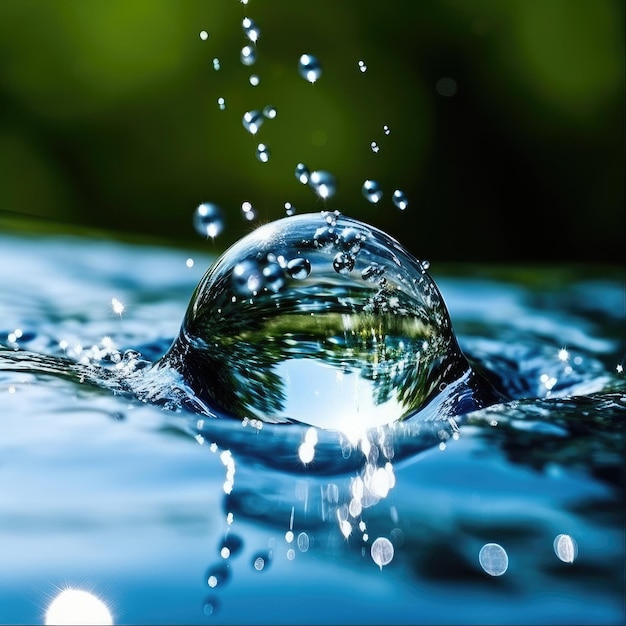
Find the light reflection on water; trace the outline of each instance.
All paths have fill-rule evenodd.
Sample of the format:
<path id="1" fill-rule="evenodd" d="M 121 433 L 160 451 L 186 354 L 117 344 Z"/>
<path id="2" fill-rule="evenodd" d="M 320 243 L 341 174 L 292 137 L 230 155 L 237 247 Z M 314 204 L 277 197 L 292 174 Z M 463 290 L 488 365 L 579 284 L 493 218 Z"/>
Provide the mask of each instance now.
<path id="1" fill-rule="evenodd" d="M 4 566 L 0 575 L 0 619 L 15 623 L 43 623 L 48 602 L 66 585 L 92 592 L 107 603 L 117 623 L 184 623 L 334 622 L 387 623 L 392 622 L 619 623 L 623 616 L 623 459 L 624 385 L 614 368 L 619 356 L 619 281 L 586 279 L 544 293 L 549 309 L 535 291 L 493 280 L 451 276 L 438 280 L 462 346 L 496 371 L 522 371 L 515 384 L 527 384 L 529 398 L 476 411 L 432 432 L 428 445 L 403 450 L 401 432 L 392 441 L 366 438 L 333 443 L 322 429 L 295 428 L 281 443 L 281 426 L 210 421 L 198 433 L 197 418 L 63 379 L 28 372 L 0 372 L 0 491 L 4 508 L 0 521 Z M 209 259 L 196 256 L 193 268 L 184 267 L 189 253 L 79 240 L 61 241 L 2 236 L 0 251 L 2 341 L 46 354 L 94 354 L 91 345 L 108 354 L 134 349 L 152 360 L 158 358 L 178 329 L 190 294 Z M 322 471 L 321 458 L 334 444 L 336 456 L 358 462 L 334 473 Z M 486 544 L 498 544 L 508 559 L 505 572 L 492 557 L 486 572 L 479 555 Z M 294 471 L 258 464 L 261 450 L 291 457 Z M 593 310 L 571 294 L 595 293 Z M 121 316 L 110 309 L 113 296 L 126 306 Z M 10 268 L 17 259 L 26 271 L 18 277 Z M 548 390 L 541 377 L 557 378 Z M 75 257 L 83 259 L 83 271 L 76 271 Z"/>

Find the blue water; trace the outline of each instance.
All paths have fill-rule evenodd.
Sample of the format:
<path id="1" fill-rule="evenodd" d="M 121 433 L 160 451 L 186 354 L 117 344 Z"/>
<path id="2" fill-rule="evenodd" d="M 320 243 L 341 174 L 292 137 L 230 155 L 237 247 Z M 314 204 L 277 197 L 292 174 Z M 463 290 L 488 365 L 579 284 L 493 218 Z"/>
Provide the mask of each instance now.
<path id="1" fill-rule="evenodd" d="M 624 624 L 624 430 L 626 387 L 620 367 L 624 357 L 624 273 L 606 269 L 571 267 L 533 268 L 433 267 L 430 271 L 448 307 L 459 345 L 478 365 L 500 377 L 516 398 L 456 417 L 453 423 L 433 420 L 399 429 L 378 457 L 358 443 L 348 447 L 320 429 L 319 448 L 352 460 L 334 471 L 298 462 L 298 450 L 307 429 L 229 420 L 198 421 L 200 416 L 177 406 L 154 403 L 45 369 L 35 355 L 67 359 L 87 368 L 106 363 L 111 369 L 129 348 L 152 363 L 166 352 L 179 329 L 193 290 L 214 257 L 161 246 L 147 246 L 106 239 L 0 233 L 0 344 L 10 350 L 0 351 L 0 623 L 44 624 L 47 608 L 62 589 L 75 588 L 91 592 L 106 603 L 115 624 L 298 623 Z M 487 543 L 500 544 L 509 559 L 506 571 L 498 576 L 487 573 L 479 561 L 479 551 Z M 376 538 L 389 539 L 394 550 L 392 561 L 379 568 L 370 551 Z M 362 509 L 352 516 L 348 505 L 381 467 L 383 483 L 361 499 Z M 561 533 L 572 538 L 577 550 L 571 563 L 559 559 L 552 544 Z M 123 312 L 114 312 L 113 299 L 123 304 Z M 16 367 L 15 353 L 26 356 Z"/>

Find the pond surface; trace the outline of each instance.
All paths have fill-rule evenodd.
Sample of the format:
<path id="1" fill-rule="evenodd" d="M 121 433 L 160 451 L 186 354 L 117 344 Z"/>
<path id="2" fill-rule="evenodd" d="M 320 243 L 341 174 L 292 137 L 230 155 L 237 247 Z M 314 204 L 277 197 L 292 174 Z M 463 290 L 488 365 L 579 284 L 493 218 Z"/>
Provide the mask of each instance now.
<path id="1" fill-rule="evenodd" d="M 0 405 L 0 623 L 44 624 L 49 605 L 65 589 L 91 592 L 105 603 L 114 623 L 426 624 L 624 624 L 624 421 L 626 417 L 626 386 L 621 368 L 624 356 L 624 272 L 578 267 L 529 268 L 434 267 L 429 270 L 446 303 L 460 347 L 474 363 L 500 380 L 513 399 L 443 420 L 408 421 L 387 438 L 334 443 L 327 430 L 246 420 L 206 419 L 175 405 L 148 402 L 49 368 L 48 356 L 123 372 L 140 358 L 155 362 L 168 350 L 178 332 L 193 290 L 214 258 L 176 249 L 73 236 L 38 236 L 15 233 L 0 234 Z M 336 467 L 302 461 L 301 446 L 319 441 L 325 455 L 353 461 Z"/>

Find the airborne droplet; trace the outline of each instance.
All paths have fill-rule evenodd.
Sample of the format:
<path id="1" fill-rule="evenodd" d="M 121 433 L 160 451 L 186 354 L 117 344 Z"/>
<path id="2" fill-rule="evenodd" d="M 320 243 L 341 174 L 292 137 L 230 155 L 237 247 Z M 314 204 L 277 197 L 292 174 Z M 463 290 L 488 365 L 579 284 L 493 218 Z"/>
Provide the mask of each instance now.
<path id="1" fill-rule="evenodd" d="M 262 112 L 255 110 L 245 112 L 242 119 L 242 123 L 245 129 L 252 134 L 255 135 L 258 131 L 260 127 L 263 123 L 264 119 Z"/>
<path id="2" fill-rule="evenodd" d="M 199 234 L 208 238 L 214 238 L 221 233 L 224 227 L 224 222 L 222 210 L 218 205 L 211 203 L 202 203 L 196 208 L 193 219 L 194 228 Z"/>
<path id="3" fill-rule="evenodd" d="M 382 197 L 383 193 L 379 183 L 376 181 L 367 179 L 363 184 L 362 188 L 362 192 L 365 198 L 370 202 L 374 204 L 378 203 Z"/>
<path id="4" fill-rule="evenodd" d="M 373 560 L 381 569 L 392 561 L 394 556 L 394 549 L 393 545 L 389 539 L 383 537 L 379 537 L 372 543 L 371 550 L 371 556 Z"/>
<path id="5" fill-rule="evenodd" d="M 403 211 L 408 207 L 408 200 L 406 196 L 402 190 L 396 189 L 392 195 L 392 200 L 396 207 Z"/>
<path id="6" fill-rule="evenodd" d="M 320 63 L 316 57 L 310 54 L 301 54 L 298 64 L 298 70 L 301 76 L 311 83 L 315 83 L 320 77 L 322 72 Z"/>

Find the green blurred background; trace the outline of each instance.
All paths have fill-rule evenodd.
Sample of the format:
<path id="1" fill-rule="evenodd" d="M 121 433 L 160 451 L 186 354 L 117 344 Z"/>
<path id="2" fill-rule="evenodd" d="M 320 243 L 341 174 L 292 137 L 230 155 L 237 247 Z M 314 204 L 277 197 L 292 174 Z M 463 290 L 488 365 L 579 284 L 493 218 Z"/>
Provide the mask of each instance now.
<path id="1" fill-rule="evenodd" d="M 387 230 L 419 257 L 447 261 L 592 261 L 624 263 L 624 2 L 620 0 L 319 0 L 315 3 L 283 0 L 149 0 L 0 0 L 0 211 L 6 216 L 41 216 L 51 228 L 89 227 L 134 236 L 163 238 L 172 244 L 221 250 L 258 223 L 284 216 L 284 202 L 291 202 L 299 213 L 334 208 Z M 226 228 L 214 241 L 203 240 L 192 228 L 192 214 L 199 202 L 215 202 L 225 210 Z M 330 170 L 337 178 L 337 194 L 325 203 L 295 179 L 294 168 L 300 160 L 313 169 Z M 246 43 L 241 23 L 246 15 L 260 28 L 257 63 L 242 66 L 239 52 Z M 266 121 L 255 138 L 241 124 L 244 111 L 275 105 L 277 118 Z M 304 51 L 318 56 L 324 72 L 316 84 L 309 84 L 297 73 L 297 60 Z M 385 195 L 377 205 L 369 204 L 360 191 L 366 177 L 380 181 Z M 407 193 L 410 205 L 403 213 L 390 200 L 395 187 Z M 241 202 L 252 202 L 259 221 L 247 222 L 241 214 Z M 265 141 L 272 155 L 266 164 L 255 159 L 255 146 Z M 260 76 L 259 86 L 249 84 L 251 73 Z M 357 61 L 364 60 L 369 70 L 360 73 Z M 221 112 L 216 98 L 225 97 L 226 108 Z M 373 140 L 381 147 L 377 154 L 369 148 Z"/>

